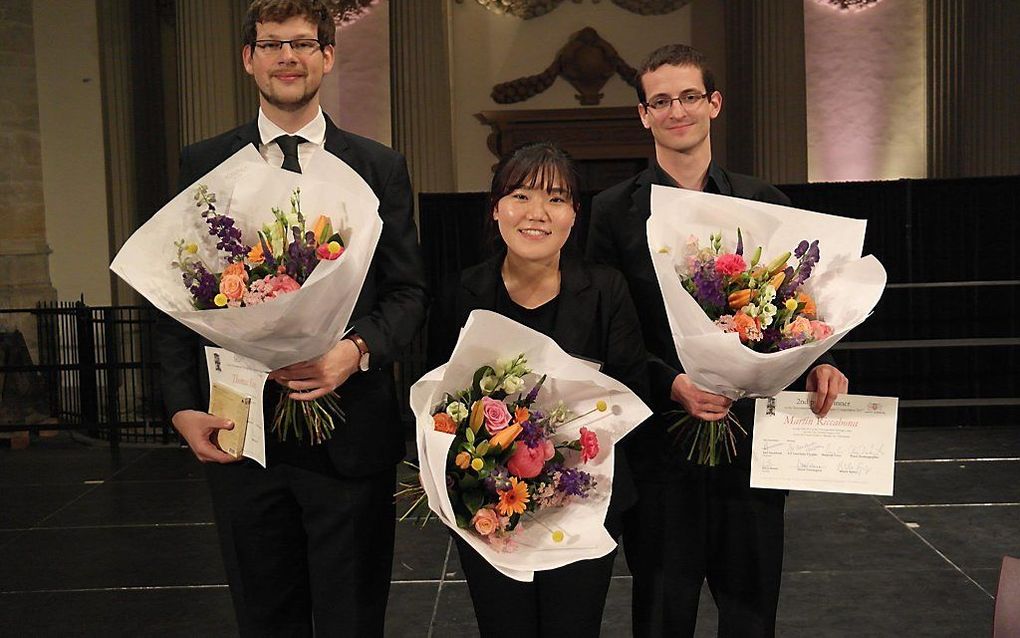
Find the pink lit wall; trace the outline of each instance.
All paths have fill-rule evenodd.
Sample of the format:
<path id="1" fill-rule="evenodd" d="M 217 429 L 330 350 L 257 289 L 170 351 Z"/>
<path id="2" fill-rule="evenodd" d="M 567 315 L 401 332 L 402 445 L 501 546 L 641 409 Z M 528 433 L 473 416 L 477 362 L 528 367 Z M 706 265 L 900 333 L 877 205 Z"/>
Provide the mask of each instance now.
<path id="1" fill-rule="evenodd" d="M 839 12 L 814 0 L 804 0 L 808 162 L 808 181 L 852 181 L 926 177 L 925 29 L 924 0 L 884 0 L 869 9 L 858 12 Z"/>
<path id="2" fill-rule="evenodd" d="M 339 127 L 387 145 L 391 143 L 390 72 L 389 41 L 389 11 L 388 0 L 379 0 L 358 20 L 337 30 L 336 60 L 333 71 L 324 78 L 321 90 L 322 108 Z"/>

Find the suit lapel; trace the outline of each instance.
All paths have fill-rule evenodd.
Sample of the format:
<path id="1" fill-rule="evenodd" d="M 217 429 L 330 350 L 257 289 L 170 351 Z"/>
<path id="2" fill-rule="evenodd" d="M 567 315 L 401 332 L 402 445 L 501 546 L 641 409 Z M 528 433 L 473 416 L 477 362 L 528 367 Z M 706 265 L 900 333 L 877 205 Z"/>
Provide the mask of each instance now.
<path id="1" fill-rule="evenodd" d="M 594 322 L 598 320 L 597 312 L 598 295 L 579 259 L 562 254 L 560 267 L 561 273 L 561 286 L 555 323 L 552 337 L 566 352 L 574 354 L 584 353 Z"/>
<path id="2" fill-rule="evenodd" d="M 635 189 L 632 193 L 632 208 L 639 216 L 642 220 L 646 220 L 650 215 L 650 194 L 651 186 L 654 181 L 654 168 L 648 168 L 639 174 L 635 182 Z"/>
<path id="3" fill-rule="evenodd" d="M 343 131 L 334 125 L 329 116 L 323 113 L 325 119 L 326 131 L 324 145 L 325 149 L 333 154 L 349 165 L 353 165 L 355 159 Z"/>
<path id="4" fill-rule="evenodd" d="M 257 151 L 261 141 L 258 129 L 257 119 L 256 119 L 236 129 L 234 144 L 230 152 L 230 157 L 246 145 L 250 144 L 254 145 Z"/>

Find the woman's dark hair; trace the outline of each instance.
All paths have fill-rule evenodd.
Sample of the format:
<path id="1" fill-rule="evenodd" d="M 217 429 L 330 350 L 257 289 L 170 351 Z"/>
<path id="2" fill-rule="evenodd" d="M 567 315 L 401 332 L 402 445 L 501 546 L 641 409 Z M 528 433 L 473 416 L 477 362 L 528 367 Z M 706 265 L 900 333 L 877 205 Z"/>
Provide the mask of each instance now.
<path id="1" fill-rule="evenodd" d="M 493 218 L 492 213 L 496 210 L 500 200 L 519 188 L 541 189 L 551 193 L 556 186 L 564 190 L 564 196 L 569 199 L 576 214 L 580 212 L 581 200 L 580 180 L 573 161 L 567 153 L 553 142 L 542 141 L 524 144 L 503 157 L 498 164 L 495 170 L 488 195 L 485 228 L 487 237 L 491 246 L 498 247 L 502 245 L 497 222 Z"/>

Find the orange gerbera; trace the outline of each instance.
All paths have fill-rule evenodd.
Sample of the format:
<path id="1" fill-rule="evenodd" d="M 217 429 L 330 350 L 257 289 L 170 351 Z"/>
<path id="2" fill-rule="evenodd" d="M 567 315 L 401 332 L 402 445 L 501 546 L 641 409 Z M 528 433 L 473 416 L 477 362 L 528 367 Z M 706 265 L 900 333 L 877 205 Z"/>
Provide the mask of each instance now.
<path id="1" fill-rule="evenodd" d="M 520 481 L 515 477 L 510 477 L 510 489 L 497 491 L 500 499 L 497 508 L 500 514 L 504 516 L 509 516 L 513 514 L 521 514 L 525 511 L 527 503 L 530 501 L 526 483 Z"/>

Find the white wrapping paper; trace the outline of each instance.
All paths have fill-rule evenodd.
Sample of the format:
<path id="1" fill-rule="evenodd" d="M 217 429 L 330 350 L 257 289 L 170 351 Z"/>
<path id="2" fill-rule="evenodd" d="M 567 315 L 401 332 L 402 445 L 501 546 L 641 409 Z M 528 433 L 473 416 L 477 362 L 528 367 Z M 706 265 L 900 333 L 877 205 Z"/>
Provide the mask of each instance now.
<path id="1" fill-rule="evenodd" d="M 160 310 L 225 349 L 259 361 L 271 370 L 316 357 L 327 351 L 346 330 L 382 230 L 377 198 L 359 174 L 334 155 L 322 149 L 314 153 L 300 174 L 269 166 L 249 144 L 190 186 L 162 208 L 129 238 L 111 264 L 111 269 Z M 199 245 L 197 256 L 212 270 L 219 272 L 225 265 L 193 196 L 198 184 L 205 184 L 216 197 L 217 212 L 233 218 L 245 244 L 253 245 L 258 228 L 273 222 L 272 206 L 290 213 L 290 195 L 299 186 L 301 207 L 309 229 L 320 214 L 328 215 L 347 248 L 337 260 L 320 262 L 300 289 L 253 307 L 195 310 L 188 290 L 183 285 L 180 271 L 170 265 L 177 257 L 174 241 L 182 238 Z"/>
<path id="2" fill-rule="evenodd" d="M 593 369 L 589 363 L 567 355 L 552 339 L 496 313 L 476 309 L 468 318 L 449 362 L 427 373 L 410 390 L 410 404 L 416 418 L 417 440 L 422 485 L 428 497 L 429 507 L 439 518 L 499 571 L 516 580 L 531 582 L 535 571 L 552 569 L 580 560 L 601 557 L 612 551 L 617 544 L 603 527 L 611 495 L 614 460 L 614 444 L 652 414 L 649 408 L 623 384 Z M 530 369 L 536 372 L 528 375 L 526 388 L 530 389 L 542 374 L 548 375 L 535 406 L 548 409 L 560 400 L 575 414 L 587 412 L 601 398 L 611 406 L 606 412 L 595 412 L 559 427 L 555 440 L 577 439 L 580 427 L 586 427 L 598 434 L 600 449 L 598 456 L 580 467 L 597 479 L 597 488 L 585 499 L 575 499 L 564 507 L 543 509 L 534 514 L 549 528 L 564 530 L 566 537 L 560 544 L 553 542 L 549 531 L 526 516 L 522 519 L 523 529 L 513 537 L 517 548 L 508 552 L 497 551 L 475 533 L 458 527 L 446 486 L 446 458 L 455 435 L 434 431 L 431 409 L 442 401 L 445 392 L 453 393 L 469 386 L 478 367 L 524 353 Z"/>
<path id="3" fill-rule="evenodd" d="M 819 357 L 871 314 L 887 283 L 885 269 L 874 256 L 861 257 L 867 222 L 749 200 L 654 185 L 651 194 L 651 214 L 646 224 L 650 255 L 663 296 L 676 350 L 685 371 L 699 388 L 731 398 L 772 396 L 787 387 Z M 816 302 L 820 318 L 833 328 L 833 334 L 825 339 L 775 353 L 758 353 L 741 344 L 736 333 L 722 333 L 682 285 L 676 269 L 683 266 L 684 246 L 692 234 L 706 247 L 710 234 L 722 231 L 724 250 L 735 249 L 737 228 L 741 229 L 745 257 L 751 254 L 758 245 L 763 246 L 762 259 L 763 264 L 794 248 L 802 240 L 819 240 L 820 258 L 804 287 Z"/>

